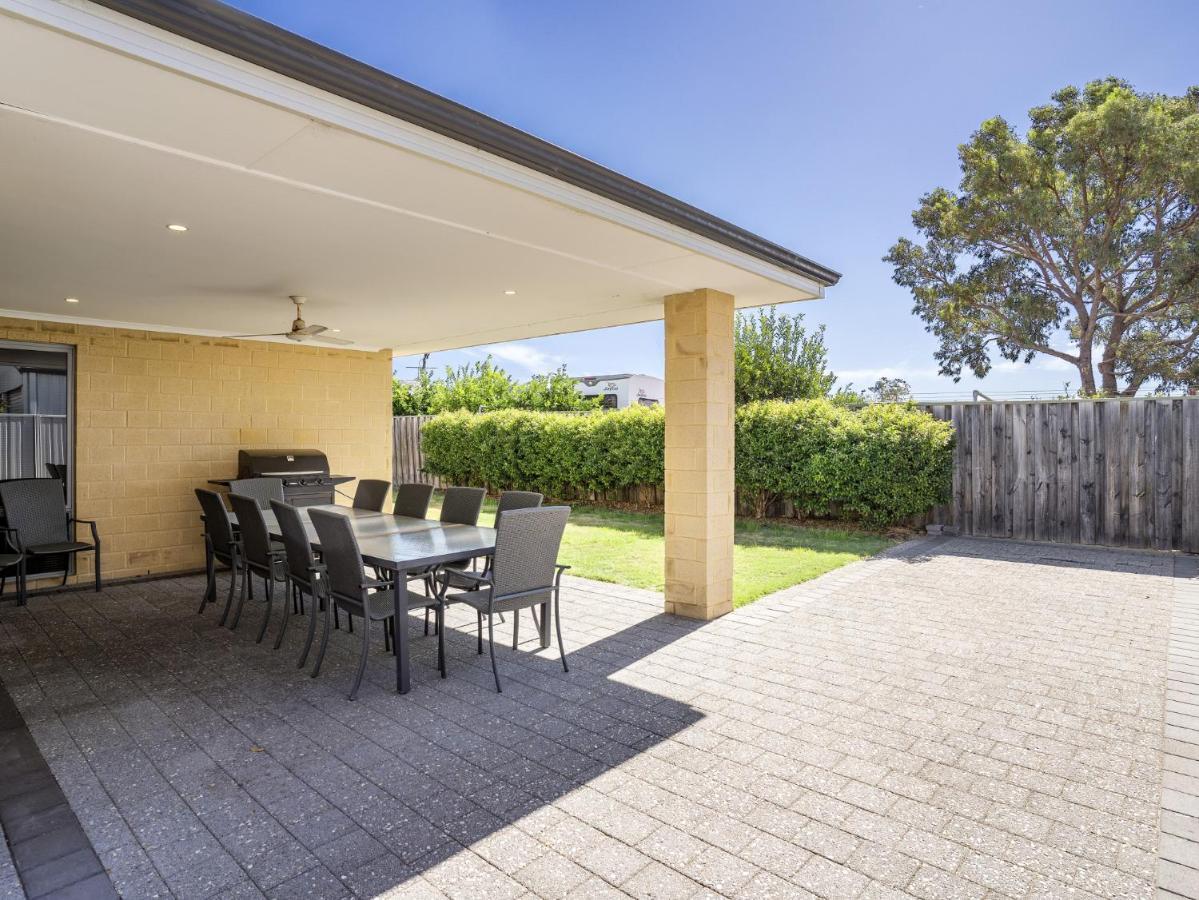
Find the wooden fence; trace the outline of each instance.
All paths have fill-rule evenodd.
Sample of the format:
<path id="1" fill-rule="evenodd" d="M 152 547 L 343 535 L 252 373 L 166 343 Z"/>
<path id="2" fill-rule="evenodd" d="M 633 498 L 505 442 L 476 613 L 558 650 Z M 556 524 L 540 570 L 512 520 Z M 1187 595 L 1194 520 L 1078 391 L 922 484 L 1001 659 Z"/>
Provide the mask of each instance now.
<path id="1" fill-rule="evenodd" d="M 923 405 L 935 417 L 954 422 L 957 438 L 952 502 L 933 511 L 932 521 L 957 527 L 962 533 L 1042 541 L 1123 546 L 1199 552 L 1199 398 L 1144 398 L 1127 400 L 1000 402 L 981 402 Z"/>
<path id="2" fill-rule="evenodd" d="M 954 422 L 957 438 L 951 502 L 932 511 L 931 521 L 957 527 L 964 534 L 1042 541 L 1136 547 L 1199 552 L 1199 398 L 1140 398 L 1131 400 L 984 402 L 922 405 L 935 417 Z M 426 481 L 442 488 L 441 480 L 423 471 L 419 432 L 428 415 L 394 418 L 393 481 Z M 621 491 L 600 499 L 661 504 L 661 488 Z"/>
<path id="3" fill-rule="evenodd" d="M 424 471 L 424 461 L 420 443 L 420 427 L 433 416 L 395 416 L 393 420 L 393 486 L 408 482 L 424 482 L 433 484 L 437 489 L 443 486 L 439 478 Z"/>

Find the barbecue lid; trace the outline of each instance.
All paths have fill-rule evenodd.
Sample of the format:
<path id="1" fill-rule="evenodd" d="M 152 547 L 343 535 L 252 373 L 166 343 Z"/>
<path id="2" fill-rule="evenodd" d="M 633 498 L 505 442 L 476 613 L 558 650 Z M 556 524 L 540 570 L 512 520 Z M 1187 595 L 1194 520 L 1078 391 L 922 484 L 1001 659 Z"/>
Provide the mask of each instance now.
<path id="1" fill-rule="evenodd" d="M 247 450 L 243 449 L 238 452 L 238 477 L 253 477 L 266 474 L 299 473 L 297 472 L 329 474 L 329 466 L 327 456 L 322 451 L 313 449 L 265 449 Z"/>

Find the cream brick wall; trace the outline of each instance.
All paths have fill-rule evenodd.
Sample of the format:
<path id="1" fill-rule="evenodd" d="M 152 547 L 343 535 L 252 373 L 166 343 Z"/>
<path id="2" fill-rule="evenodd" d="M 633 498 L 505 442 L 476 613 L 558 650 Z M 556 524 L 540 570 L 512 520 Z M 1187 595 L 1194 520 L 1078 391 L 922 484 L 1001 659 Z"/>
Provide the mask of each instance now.
<path id="1" fill-rule="evenodd" d="M 733 296 L 716 291 L 703 289 L 665 297 L 665 365 L 666 377 L 665 474 L 666 612 L 709 620 L 732 610 L 732 564 L 734 512 L 734 431 Z"/>
<path id="2" fill-rule="evenodd" d="M 79 518 L 97 520 L 103 547 L 103 574 L 106 579 L 186 570 L 202 566 L 203 552 L 194 488 L 207 486 L 207 479 L 235 474 L 238 448 L 317 448 L 327 452 L 333 471 L 357 476 L 391 479 L 391 352 L 367 352 L 0 318 L 0 339 L 75 345 L 76 349 L 76 499 Z M 80 579 L 90 579 L 91 556 L 80 556 Z"/>

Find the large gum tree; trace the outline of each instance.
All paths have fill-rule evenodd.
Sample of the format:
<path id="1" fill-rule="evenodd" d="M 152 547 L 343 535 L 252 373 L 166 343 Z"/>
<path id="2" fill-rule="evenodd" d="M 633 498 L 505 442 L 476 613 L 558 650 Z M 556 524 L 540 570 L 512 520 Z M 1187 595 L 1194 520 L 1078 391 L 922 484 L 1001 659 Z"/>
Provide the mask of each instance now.
<path id="1" fill-rule="evenodd" d="M 936 355 L 942 373 L 957 379 L 966 368 L 982 379 L 991 368 L 993 356 L 1028 362 L 1041 353 L 1076 366 L 1086 395 L 1132 395 L 1144 387 L 1172 388 L 1199 384 L 1199 86 L 1178 97 L 1140 93 L 1120 79 L 1110 78 L 1055 92 L 1051 103 L 1029 110 L 1030 125 L 1023 137 L 1002 118 L 989 118 L 959 151 L 962 178 L 957 191 L 939 188 L 924 196 L 912 217 L 922 241 L 900 238 L 884 259 L 893 265 L 895 282 L 913 291 L 916 313 L 941 343 Z"/>

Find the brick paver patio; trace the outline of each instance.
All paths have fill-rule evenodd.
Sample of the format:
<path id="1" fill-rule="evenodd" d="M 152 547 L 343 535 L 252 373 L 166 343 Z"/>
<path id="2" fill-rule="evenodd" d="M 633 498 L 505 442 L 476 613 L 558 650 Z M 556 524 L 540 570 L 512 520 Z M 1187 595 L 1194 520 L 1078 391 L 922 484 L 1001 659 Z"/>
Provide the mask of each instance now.
<path id="1" fill-rule="evenodd" d="M 414 690 L 398 697 L 381 636 L 359 702 L 344 699 L 357 643 L 339 633 L 322 676 L 313 681 L 293 667 L 304 620 L 295 618 L 282 651 L 253 643 L 259 607 L 250 608 L 236 636 L 194 612 L 203 581 L 185 578 L 46 597 L 0 611 L 0 674 L 119 891 L 126 897 L 332 897 L 345 896 L 556 897 L 1151 897 L 1158 867 L 1167 671 L 1176 578 L 1169 555 L 951 538 L 912 542 L 885 557 L 852 565 L 704 625 L 663 616 L 660 595 L 573 579 L 562 603 L 572 672 L 564 676 L 553 654 L 500 652 L 506 692 L 497 696 L 464 614 L 452 618 L 449 679 L 434 673 L 434 641 L 414 633 Z M 21 894 L 0 852 L 0 897 Z M 1189 827 L 1185 808 L 1170 820 L 1175 831 Z"/>

